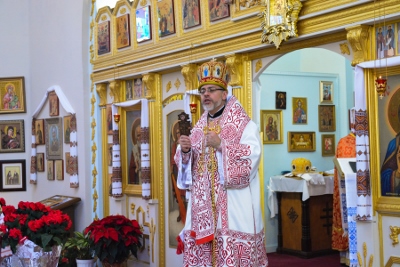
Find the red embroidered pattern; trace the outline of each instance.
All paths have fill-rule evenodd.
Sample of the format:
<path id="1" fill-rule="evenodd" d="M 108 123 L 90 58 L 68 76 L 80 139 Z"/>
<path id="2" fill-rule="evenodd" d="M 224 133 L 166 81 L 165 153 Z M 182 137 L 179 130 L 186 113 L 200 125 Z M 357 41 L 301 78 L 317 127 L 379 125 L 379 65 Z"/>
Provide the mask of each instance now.
<path id="1" fill-rule="evenodd" d="M 216 232 L 217 245 L 217 267 L 228 266 L 236 267 L 237 266 L 245 267 L 260 266 L 268 266 L 268 260 L 266 254 L 264 243 L 264 230 L 255 235 L 231 230 L 220 230 Z M 196 246 L 194 238 L 190 235 L 190 231 L 185 231 L 184 267 L 195 266 L 212 266 L 212 243 L 210 242 Z M 252 252 L 255 248 L 256 253 Z"/>
<path id="2" fill-rule="evenodd" d="M 334 178 L 333 206 L 333 211 L 332 224 L 333 228 L 332 235 L 332 249 L 340 251 L 344 251 L 348 250 L 349 246 L 348 240 L 348 236 L 343 236 L 344 232 L 342 222 L 342 214 L 340 194 L 340 190 L 339 179 L 337 170 L 335 167 Z M 350 134 L 340 139 L 337 146 L 336 155 L 337 158 L 351 158 L 356 156 L 356 140 L 355 136 Z"/>

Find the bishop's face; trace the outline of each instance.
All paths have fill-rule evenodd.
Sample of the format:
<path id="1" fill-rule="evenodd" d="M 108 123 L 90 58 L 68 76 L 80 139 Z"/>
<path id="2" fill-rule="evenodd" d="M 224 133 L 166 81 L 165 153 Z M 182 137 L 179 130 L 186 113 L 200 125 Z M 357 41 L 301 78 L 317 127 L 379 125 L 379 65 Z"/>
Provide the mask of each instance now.
<path id="1" fill-rule="evenodd" d="M 200 89 L 205 89 L 203 94 L 202 92 L 201 97 L 201 102 L 203 106 L 204 110 L 208 111 L 212 116 L 215 113 L 223 106 L 226 101 L 227 95 L 227 91 L 221 88 L 216 85 L 205 85 Z"/>

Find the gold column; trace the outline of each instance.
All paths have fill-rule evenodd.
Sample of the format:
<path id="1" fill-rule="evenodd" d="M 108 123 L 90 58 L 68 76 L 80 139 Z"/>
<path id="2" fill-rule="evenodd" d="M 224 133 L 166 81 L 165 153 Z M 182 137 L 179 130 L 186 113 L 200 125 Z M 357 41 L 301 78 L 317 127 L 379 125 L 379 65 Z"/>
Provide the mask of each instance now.
<path id="1" fill-rule="evenodd" d="M 240 102 L 250 117 L 252 117 L 252 76 L 251 74 L 252 66 L 247 54 L 232 54 L 226 56 L 226 63 L 231 73 L 231 81 L 228 83 L 234 88 L 232 93 Z"/>
<path id="2" fill-rule="evenodd" d="M 153 73 L 147 73 L 142 76 L 142 80 L 145 87 L 144 96 L 149 99 L 149 110 L 150 118 L 149 116 L 150 152 L 151 157 L 150 161 L 151 171 L 151 199 L 159 199 L 158 218 L 165 218 L 164 207 L 165 202 L 163 193 L 164 191 L 164 174 L 163 170 L 164 166 L 164 156 L 162 148 L 164 139 L 162 135 L 163 124 L 162 105 L 162 96 L 161 75 Z M 159 231 L 159 246 L 160 266 L 165 266 L 165 225 L 164 220 L 160 219 L 158 227 Z"/>
<path id="3" fill-rule="evenodd" d="M 347 32 L 347 39 L 349 42 L 351 46 L 353 53 L 353 59 L 351 65 L 354 66 L 360 63 L 369 60 L 370 56 L 372 55 L 368 53 L 369 49 L 369 32 L 370 26 L 366 25 L 359 25 L 355 26 L 346 28 Z"/>

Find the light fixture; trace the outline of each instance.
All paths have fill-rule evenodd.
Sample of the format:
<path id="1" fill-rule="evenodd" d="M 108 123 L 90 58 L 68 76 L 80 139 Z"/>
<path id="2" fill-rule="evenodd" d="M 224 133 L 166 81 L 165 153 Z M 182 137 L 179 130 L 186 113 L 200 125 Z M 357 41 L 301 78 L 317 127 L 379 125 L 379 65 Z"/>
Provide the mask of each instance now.
<path id="1" fill-rule="evenodd" d="M 190 110 L 192 114 L 197 112 L 197 104 L 193 102 L 192 103 L 188 105 L 190 105 Z"/>
<path id="2" fill-rule="evenodd" d="M 383 76 L 380 76 L 375 79 L 375 88 L 377 92 L 380 99 L 383 99 L 384 95 L 385 96 L 387 84 L 387 79 L 382 77 Z"/>
<path id="3" fill-rule="evenodd" d="M 378 44 L 377 45 L 376 50 L 375 50 L 377 54 L 375 59 L 374 60 L 374 73 L 375 85 L 375 89 L 379 97 L 379 99 L 384 99 L 382 98 L 386 95 L 387 89 L 387 59 L 388 55 L 385 55 L 385 52 L 384 47 L 386 44 L 385 40 L 382 44 L 382 42 Z M 379 28 L 378 33 L 375 33 L 375 38 L 371 38 L 371 45 L 376 39 L 379 40 L 384 39 L 383 34 L 385 33 L 383 33 L 386 28 L 385 13 L 385 9 L 383 6 L 383 26 L 379 26 Z M 385 59 L 385 69 L 386 74 L 384 79 L 381 74 L 377 74 L 376 61 L 379 60 L 379 64 L 381 68 L 382 67 L 381 62 L 384 57 Z M 376 27 L 375 20 L 376 17 L 380 17 L 380 10 L 381 8 L 380 3 L 378 7 L 378 16 L 375 15 L 375 11 L 377 10 L 375 7 L 376 3 L 377 0 L 374 0 L 374 31 L 376 31 Z"/>
<path id="4" fill-rule="evenodd" d="M 119 123 L 120 119 L 120 115 L 117 113 L 115 114 L 114 115 L 114 121 L 117 123 Z"/>

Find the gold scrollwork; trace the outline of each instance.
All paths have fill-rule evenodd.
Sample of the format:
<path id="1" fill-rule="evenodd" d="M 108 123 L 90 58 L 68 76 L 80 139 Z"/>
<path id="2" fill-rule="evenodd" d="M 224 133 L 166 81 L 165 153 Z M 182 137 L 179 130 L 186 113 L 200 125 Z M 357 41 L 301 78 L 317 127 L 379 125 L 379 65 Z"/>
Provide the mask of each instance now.
<path id="1" fill-rule="evenodd" d="M 269 1 L 265 1 L 265 9 L 257 16 L 263 19 L 261 23 L 262 32 L 261 39 L 261 43 L 267 43 L 274 44 L 278 50 L 282 41 L 287 41 L 291 37 L 297 37 L 297 26 L 298 16 L 302 7 L 302 3 L 298 0 L 271 0 Z"/>

